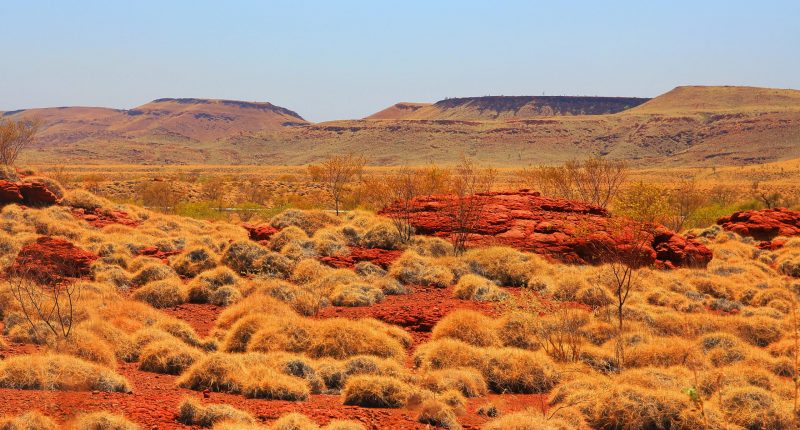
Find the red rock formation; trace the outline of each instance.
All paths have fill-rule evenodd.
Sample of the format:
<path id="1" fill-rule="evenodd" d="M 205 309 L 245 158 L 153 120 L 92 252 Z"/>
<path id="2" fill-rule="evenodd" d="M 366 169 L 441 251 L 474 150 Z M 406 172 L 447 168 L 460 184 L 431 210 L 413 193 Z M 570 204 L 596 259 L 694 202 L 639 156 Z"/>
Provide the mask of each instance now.
<path id="1" fill-rule="evenodd" d="M 54 193 L 50 191 L 44 183 L 36 182 L 26 183 L 22 183 L 18 184 L 19 190 L 23 197 L 23 204 L 30 206 L 49 206 L 58 203 L 58 198 Z"/>
<path id="2" fill-rule="evenodd" d="M 723 217 L 717 220 L 717 224 L 726 230 L 734 232 L 743 236 L 749 236 L 762 241 L 769 241 L 778 236 L 791 236 L 800 235 L 800 212 L 791 210 L 784 208 L 777 208 L 773 209 L 751 210 L 735 212 L 732 215 Z"/>
<path id="3" fill-rule="evenodd" d="M 484 200 L 480 219 L 469 232 L 468 246 L 482 246 L 501 245 L 546 255 L 563 262 L 582 264 L 603 262 L 601 250 L 610 248 L 622 250 L 632 245 L 636 222 L 612 217 L 605 209 L 585 203 L 554 198 L 542 197 L 539 193 L 523 190 L 516 192 L 496 192 L 481 194 L 476 197 Z M 712 251 L 693 239 L 681 236 L 661 226 L 654 226 L 655 234 L 649 234 L 642 250 L 645 254 L 643 263 L 666 267 L 705 267 L 712 257 Z M 415 198 L 412 221 L 418 233 L 448 238 L 453 235 L 452 209 L 454 198 L 445 194 Z M 379 213 L 389 216 L 399 209 L 390 205 Z"/>
<path id="4" fill-rule="evenodd" d="M 9 271 L 12 274 L 29 277 L 43 283 L 52 284 L 78 278 L 85 278 L 91 274 L 91 265 L 98 257 L 92 253 L 82 250 L 65 240 L 47 236 L 42 236 L 32 243 L 26 245 L 21 249 Z"/>
<path id="5" fill-rule="evenodd" d="M 87 210 L 80 208 L 73 208 L 72 212 L 75 217 L 86 221 L 91 225 L 97 228 L 101 228 L 111 224 L 119 224 L 133 227 L 138 226 L 138 222 L 130 218 L 129 214 L 125 211 L 103 210 Z"/>
<path id="6" fill-rule="evenodd" d="M 402 251 L 394 250 L 388 250 L 373 248 L 350 247 L 350 253 L 346 255 L 338 255 L 318 258 L 320 261 L 330 266 L 337 268 L 353 268 L 357 263 L 365 261 L 370 262 L 386 269 L 402 254 Z"/>
<path id="7" fill-rule="evenodd" d="M 154 246 L 149 246 L 139 250 L 139 255 L 151 257 L 159 259 L 165 264 L 169 264 L 168 257 L 181 253 L 181 250 L 169 251 L 161 251 L 158 247 Z"/>
<path id="8" fill-rule="evenodd" d="M 59 199 L 44 183 L 38 182 L 12 182 L 4 180 L 0 180 L 0 205 L 19 203 L 29 206 L 48 206 L 58 203 Z"/>
<path id="9" fill-rule="evenodd" d="M 241 225 L 248 231 L 250 239 L 257 242 L 269 240 L 278 230 L 270 225 L 266 224 L 255 226 L 248 224 Z"/>
<path id="10" fill-rule="evenodd" d="M 21 203 L 23 199 L 23 195 L 20 192 L 18 185 L 15 183 L 3 180 L 0 180 L 0 205 L 10 204 L 15 203 Z"/>

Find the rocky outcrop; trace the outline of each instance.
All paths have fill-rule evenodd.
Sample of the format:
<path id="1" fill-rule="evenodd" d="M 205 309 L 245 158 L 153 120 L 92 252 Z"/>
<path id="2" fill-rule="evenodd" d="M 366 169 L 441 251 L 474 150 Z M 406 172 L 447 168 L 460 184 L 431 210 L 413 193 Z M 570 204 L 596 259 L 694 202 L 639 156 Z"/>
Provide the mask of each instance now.
<path id="1" fill-rule="evenodd" d="M 130 216 L 127 212 L 118 210 L 104 210 L 102 209 L 88 210 L 81 208 L 73 208 L 72 211 L 73 215 L 77 218 L 82 219 L 94 227 L 98 228 L 102 228 L 108 225 L 115 224 L 119 224 L 131 227 L 135 227 L 138 226 L 139 222 L 130 218 Z"/>
<path id="2" fill-rule="evenodd" d="M 58 203 L 59 199 L 44 183 L 38 182 L 13 182 L 0 180 L 0 205 L 13 204 L 23 204 L 27 206 L 49 206 Z"/>
<path id="3" fill-rule="evenodd" d="M 91 273 L 91 264 L 99 257 L 77 247 L 70 242 L 62 239 L 46 236 L 42 236 L 35 241 L 22 247 L 9 271 L 10 274 L 29 278 L 45 284 L 56 284 L 75 279 L 88 277 Z"/>
<path id="4" fill-rule="evenodd" d="M 603 208 L 580 202 L 540 196 L 539 193 L 522 190 L 517 192 L 496 192 L 480 194 L 472 198 L 481 199 L 482 210 L 479 219 L 468 231 L 467 246 L 482 246 L 501 245 L 542 254 L 563 262 L 581 264 L 599 264 L 608 259 L 609 250 L 622 251 L 631 248 L 639 249 L 643 255 L 640 260 L 642 264 L 663 267 L 705 267 L 712 257 L 712 251 L 692 238 L 682 236 L 660 225 L 638 228 L 641 224 L 622 218 L 613 217 Z M 455 201 L 452 195 L 434 195 L 414 199 L 411 220 L 418 233 L 446 238 L 452 237 L 454 233 L 453 211 Z M 389 206 L 380 212 L 384 215 L 391 215 L 400 210 L 400 206 Z M 643 231 L 646 237 L 636 233 Z"/>
<path id="5" fill-rule="evenodd" d="M 349 253 L 345 254 L 322 257 L 319 258 L 320 261 L 330 266 L 337 268 L 353 268 L 358 262 L 369 262 L 377 265 L 384 269 L 388 269 L 392 262 L 400 257 L 403 251 L 395 250 L 387 250 L 375 248 L 365 248 L 353 246 L 349 248 Z"/>
<path id="6" fill-rule="evenodd" d="M 0 204 L 22 203 L 23 196 L 20 192 L 19 187 L 16 183 L 3 180 L 0 180 Z"/>
<path id="7" fill-rule="evenodd" d="M 274 234 L 278 232 L 278 229 L 268 224 L 254 225 L 246 224 L 241 225 L 248 231 L 249 237 L 252 240 L 257 242 L 269 240 Z"/>
<path id="8" fill-rule="evenodd" d="M 770 241 L 776 237 L 781 236 L 793 236 L 800 235 L 800 212 L 791 210 L 784 208 L 776 208 L 774 209 L 752 210 L 735 212 L 731 215 L 720 218 L 717 222 L 723 229 L 734 232 L 743 236 L 748 236 L 761 241 Z"/>

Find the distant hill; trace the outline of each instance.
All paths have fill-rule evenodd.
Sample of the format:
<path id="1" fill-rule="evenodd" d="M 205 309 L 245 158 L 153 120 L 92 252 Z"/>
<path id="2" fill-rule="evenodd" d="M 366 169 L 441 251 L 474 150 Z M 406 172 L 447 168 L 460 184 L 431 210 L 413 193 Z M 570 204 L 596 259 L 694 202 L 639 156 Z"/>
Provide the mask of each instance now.
<path id="1" fill-rule="evenodd" d="M 650 100 L 646 98 L 612 97 L 543 96 L 487 96 L 481 97 L 453 98 L 442 100 L 433 104 L 413 103 L 399 103 L 366 118 L 367 119 L 410 119 L 433 120 L 447 119 L 460 120 L 497 120 L 531 118 L 545 116 L 589 115 L 613 114 L 638 106 Z"/>
<path id="2" fill-rule="evenodd" d="M 149 136 L 203 141 L 223 138 L 240 133 L 279 129 L 288 126 L 308 124 L 301 116 L 291 110 L 263 102 L 248 102 L 229 100 L 186 98 L 162 98 L 129 110 L 88 107 L 63 107 L 21 110 L 3 113 L 4 118 L 39 118 L 43 123 L 40 139 L 44 141 L 77 141 L 90 135 L 112 137 L 129 138 Z"/>
<path id="3" fill-rule="evenodd" d="M 745 87 L 689 87 L 679 87 L 653 99 L 605 97 L 487 97 L 448 99 L 435 103 L 400 103 L 364 119 L 309 123 L 296 113 L 271 104 L 201 99 L 160 99 L 131 110 L 78 107 L 35 109 L 1 114 L 10 118 L 38 117 L 45 123 L 34 148 L 23 154 L 23 161 L 31 163 L 288 164 L 313 163 L 332 153 L 357 153 L 366 155 L 376 165 L 452 163 L 464 154 L 497 166 L 519 166 L 543 163 L 559 163 L 572 159 L 598 156 L 628 160 L 635 165 L 656 166 L 678 166 L 743 165 L 800 158 L 800 91 Z"/>

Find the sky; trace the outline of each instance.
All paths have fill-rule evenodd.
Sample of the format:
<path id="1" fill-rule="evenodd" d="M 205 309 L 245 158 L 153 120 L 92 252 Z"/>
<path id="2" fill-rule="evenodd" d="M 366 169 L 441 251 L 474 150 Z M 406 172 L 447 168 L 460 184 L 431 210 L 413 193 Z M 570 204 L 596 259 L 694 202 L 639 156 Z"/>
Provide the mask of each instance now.
<path id="1" fill-rule="evenodd" d="M 744 85 L 800 89 L 800 2 L 794 0 L 754 1 L 697 1 L 667 0 L 607 1 L 417 0 L 334 1 L 74 0 L 68 1 L 0 0 L 0 110 L 56 106 L 97 106 L 131 108 L 162 97 L 220 98 L 268 102 L 294 110 L 310 121 L 364 117 L 400 101 L 432 102 L 448 97 L 495 95 L 585 95 L 654 97 L 679 85 Z"/>

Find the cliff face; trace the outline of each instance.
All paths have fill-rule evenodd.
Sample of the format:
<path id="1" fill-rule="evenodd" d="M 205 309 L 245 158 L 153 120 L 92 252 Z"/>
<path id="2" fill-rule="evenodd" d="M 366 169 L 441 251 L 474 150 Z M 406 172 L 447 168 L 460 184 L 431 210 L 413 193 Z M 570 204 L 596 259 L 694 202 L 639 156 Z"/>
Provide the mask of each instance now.
<path id="1" fill-rule="evenodd" d="M 601 115 L 617 113 L 635 107 L 648 101 L 648 98 L 604 97 L 550 96 L 489 96 L 485 97 L 457 98 L 443 100 L 436 103 L 432 106 L 440 111 L 440 117 L 444 119 L 484 120 L 503 119 L 518 119 L 543 116 L 585 115 Z"/>

